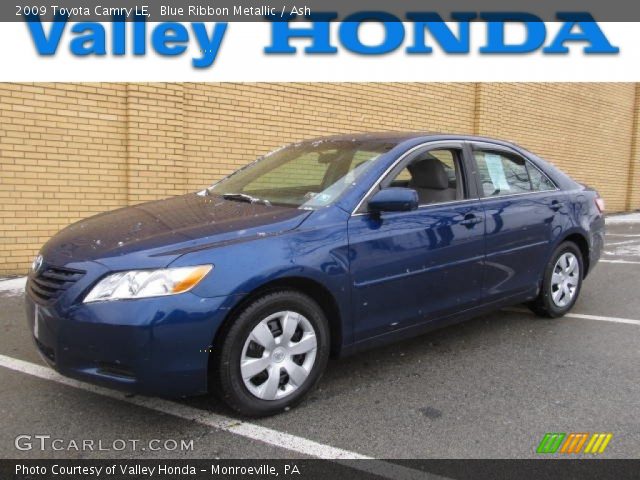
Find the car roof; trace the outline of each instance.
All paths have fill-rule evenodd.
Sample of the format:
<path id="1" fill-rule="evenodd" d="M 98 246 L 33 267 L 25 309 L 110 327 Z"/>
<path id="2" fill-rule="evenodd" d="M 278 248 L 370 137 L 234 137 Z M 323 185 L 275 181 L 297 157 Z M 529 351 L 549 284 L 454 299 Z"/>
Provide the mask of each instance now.
<path id="1" fill-rule="evenodd" d="M 399 144 L 413 140 L 431 141 L 444 140 L 476 141 L 481 142 L 488 142 L 500 144 L 508 146 L 519 146 L 515 143 L 494 138 L 480 136 L 437 132 L 415 131 L 384 131 L 380 132 L 370 132 L 324 136 L 303 141 L 308 142 L 334 141 L 338 142 L 349 141 L 390 141 Z"/>

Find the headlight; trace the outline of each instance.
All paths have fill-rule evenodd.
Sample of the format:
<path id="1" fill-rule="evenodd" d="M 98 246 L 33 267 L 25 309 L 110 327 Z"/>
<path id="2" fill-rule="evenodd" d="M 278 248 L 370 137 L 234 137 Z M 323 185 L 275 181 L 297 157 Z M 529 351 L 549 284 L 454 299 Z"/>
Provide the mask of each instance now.
<path id="1" fill-rule="evenodd" d="M 212 265 L 203 265 L 199 266 L 173 268 L 154 270 L 142 270 L 114 273 L 101 280 L 89 293 L 84 299 L 84 303 L 113 300 L 143 298 L 178 294 L 188 291 L 199 283 L 213 267 Z"/>

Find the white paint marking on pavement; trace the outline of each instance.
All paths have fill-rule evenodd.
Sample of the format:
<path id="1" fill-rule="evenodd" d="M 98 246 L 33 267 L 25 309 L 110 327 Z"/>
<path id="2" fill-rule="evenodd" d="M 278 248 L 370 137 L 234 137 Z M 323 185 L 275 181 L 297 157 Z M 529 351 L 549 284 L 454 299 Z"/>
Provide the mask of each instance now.
<path id="1" fill-rule="evenodd" d="M 600 258 L 599 263 L 604 263 L 623 264 L 640 264 L 640 261 L 619 260 L 617 260 L 601 259 Z"/>
<path id="2" fill-rule="evenodd" d="M 0 279 L 0 297 L 18 296 L 23 294 L 25 287 L 26 281 L 26 277 L 17 277 L 19 278 Z"/>
<path id="3" fill-rule="evenodd" d="M 628 319 L 624 318 L 603 316 L 585 314 L 573 313 L 569 313 L 564 315 L 567 317 L 581 319 L 585 319 L 589 320 L 610 322 L 614 323 L 629 324 L 636 325 L 640 326 L 640 320 Z"/>
<path id="4" fill-rule="evenodd" d="M 630 240 L 615 242 L 612 243 L 608 242 L 606 244 L 607 247 L 612 246 L 618 245 L 635 244 L 638 242 L 640 242 L 640 239 L 636 239 L 634 240 Z"/>
<path id="5" fill-rule="evenodd" d="M 120 392 L 88 384 L 62 376 L 50 368 L 6 356 L 0 354 L 0 366 L 46 380 L 52 381 L 100 395 L 108 397 L 195 422 L 214 428 L 226 431 L 237 432 L 241 435 L 304 454 L 316 457 L 336 459 L 350 459 L 369 458 L 358 454 L 324 445 L 302 438 L 276 431 L 256 425 L 251 429 L 239 429 L 243 422 L 230 418 L 162 399 L 142 396 L 126 397 Z"/>
<path id="6" fill-rule="evenodd" d="M 605 250 L 603 253 L 610 256 L 623 256 L 640 257 L 640 245 L 627 245 L 623 246 L 615 247 L 613 251 L 609 251 Z"/>
<path id="7" fill-rule="evenodd" d="M 618 317 L 612 317 L 595 315 L 583 314 L 568 312 L 563 317 L 609 322 L 616 323 L 636 325 L 640 326 L 640 320 L 622 318 Z M 524 313 L 533 315 L 533 312 L 524 308 L 513 307 L 501 309 L 506 312 Z"/>
<path id="8" fill-rule="evenodd" d="M 120 392 L 96 386 L 65 377 L 49 368 L 0 354 L 0 366 L 8 369 L 82 390 L 197 423 L 220 430 L 305 455 L 334 461 L 352 468 L 392 479 L 440 479 L 445 478 L 399 465 L 375 459 L 364 455 L 323 444 L 301 437 L 247 422 L 216 414 L 163 399 L 143 396 L 126 397 Z M 370 460 L 365 462 L 347 462 L 347 460 Z"/>
<path id="9" fill-rule="evenodd" d="M 608 237 L 612 236 L 619 237 L 626 237 L 631 238 L 636 237 L 640 237 L 640 234 L 634 234 L 616 233 L 607 233 L 606 236 Z"/>

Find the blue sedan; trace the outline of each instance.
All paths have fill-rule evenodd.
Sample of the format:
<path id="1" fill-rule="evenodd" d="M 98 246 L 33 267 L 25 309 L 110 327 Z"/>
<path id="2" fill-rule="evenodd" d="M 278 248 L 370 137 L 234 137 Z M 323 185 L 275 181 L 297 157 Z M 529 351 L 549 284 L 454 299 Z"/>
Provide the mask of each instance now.
<path id="1" fill-rule="evenodd" d="M 103 213 L 69 226 L 45 243 L 28 276 L 26 314 L 35 343 L 46 362 L 65 376 L 131 392 L 178 397 L 215 391 L 224 402 L 243 415 L 258 416 L 273 414 L 297 403 L 318 383 L 330 355 L 339 356 L 411 336 L 512 304 L 525 303 L 540 316 L 559 317 L 571 309 L 579 296 L 582 282 L 598 261 L 604 242 L 604 203 L 595 190 L 578 183 L 543 159 L 512 143 L 480 137 L 416 133 L 383 133 L 328 137 L 296 143 L 274 151 L 202 191 Z"/>

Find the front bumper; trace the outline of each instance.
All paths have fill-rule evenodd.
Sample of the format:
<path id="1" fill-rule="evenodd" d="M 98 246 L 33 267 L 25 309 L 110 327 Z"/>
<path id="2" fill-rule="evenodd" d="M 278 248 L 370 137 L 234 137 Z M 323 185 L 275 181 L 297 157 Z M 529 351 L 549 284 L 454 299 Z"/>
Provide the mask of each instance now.
<path id="1" fill-rule="evenodd" d="M 58 302 L 51 305 L 44 305 L 35 301 L 27 287 L 26 304 L 27 321 L 36 345 L 46 362 L 61 374 L 83 381 L 129 392 L 171 397 L 185 396 L 206 393 L 208 359 L 213 339 L 234 301 L 234 297 L 202 298 L 190 292 L 172 296 L 121 301 L 99 302 L 87 304 L 77 303 L 65 308 Z"/>

